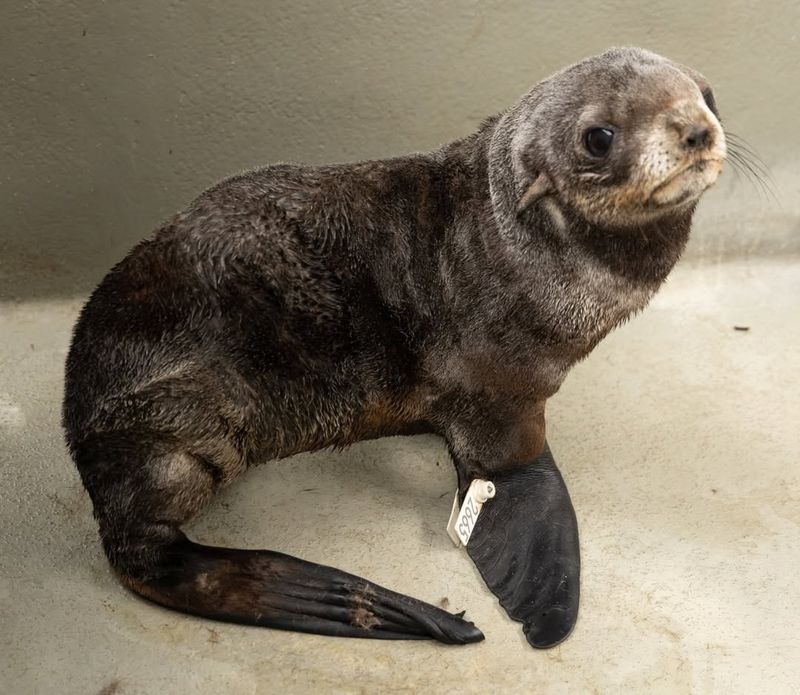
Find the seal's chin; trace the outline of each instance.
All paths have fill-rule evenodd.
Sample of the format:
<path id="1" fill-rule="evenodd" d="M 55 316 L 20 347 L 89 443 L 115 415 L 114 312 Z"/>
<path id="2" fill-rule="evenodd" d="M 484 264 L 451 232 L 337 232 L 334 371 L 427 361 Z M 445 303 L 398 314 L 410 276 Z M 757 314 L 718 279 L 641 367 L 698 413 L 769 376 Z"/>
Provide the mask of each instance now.
<path id="1" fill-rule="evenodd" d="M 722 159 L 712 158 L 707 158 L 694 161 L 672 173 L 654 187 L 646 201 L 646 207 L 653 209 L 673 208 L 685 206 L 695 203 L 706 190 L 715 183 L 722 169 Z"/>

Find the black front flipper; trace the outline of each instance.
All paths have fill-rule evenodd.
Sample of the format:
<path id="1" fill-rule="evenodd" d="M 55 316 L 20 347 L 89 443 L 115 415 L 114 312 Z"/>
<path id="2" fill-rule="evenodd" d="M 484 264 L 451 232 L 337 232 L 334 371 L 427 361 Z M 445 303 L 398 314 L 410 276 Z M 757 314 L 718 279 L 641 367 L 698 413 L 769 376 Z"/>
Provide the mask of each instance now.
<path id="1" fill-rule="evenodd" d="M 496 489 L 496 496 L 484 505 L 467 546 L 467 551 L 490 589 L 511 618 L 521 622 L 528 641 L 535 649 L 556 646 L 568 636 L 575 624 L 578 614 L 580 561 L 577 521 L 568 491 L 547 444 L 543 453 L 530 465 L 491 477 Z"/>

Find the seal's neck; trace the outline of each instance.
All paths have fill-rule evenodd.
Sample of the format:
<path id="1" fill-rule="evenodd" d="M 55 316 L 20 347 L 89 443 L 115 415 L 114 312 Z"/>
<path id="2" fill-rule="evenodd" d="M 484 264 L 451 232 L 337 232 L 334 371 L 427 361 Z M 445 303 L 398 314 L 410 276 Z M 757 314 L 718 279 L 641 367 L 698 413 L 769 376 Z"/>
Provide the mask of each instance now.
<path id="1" fill-rule="evenodd" d="M 574 246 L 616 275 L 633 284 L 657 286 L 662 283 L 679 259 L 689 238 L 693 209 L 679 215 L 654 221 L 648 224 L 617 230 L 611 230 L 587 223 L 569 211 L 566 215 L 570 221 L 571 241 Z"/>

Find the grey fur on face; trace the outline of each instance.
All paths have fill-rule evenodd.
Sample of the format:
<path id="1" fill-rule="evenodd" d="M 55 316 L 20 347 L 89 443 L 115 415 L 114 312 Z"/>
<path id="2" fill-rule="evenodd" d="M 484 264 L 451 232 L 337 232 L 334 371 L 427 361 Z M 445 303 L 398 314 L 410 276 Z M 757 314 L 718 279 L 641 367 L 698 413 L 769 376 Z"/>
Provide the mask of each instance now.
<path id="1" fill-rule="evenodd" d="M 533 88 L 518 104 L 503 116 L 493 154 L 497 179 L 502 180 L 511 169 L 514 181 L 496 185 L 495 206 L 505 210 L 550 195 L 592 223 L 613 228 L 634 227 L 653 220 L 667 212 L 674 215 L 674 204 L 690 205 L 716 180 L 726 154 L 725 137 L 718 119 L 706 102 L 703 92 L 711 88 L 700 74 L 647 51 L 632 48 L 614 49 L 565 69 Z M 583 136 L 591 126 L 606 126 L 614 130 L 614 145 L 608 157 L 598 159 L 587 152 Z M 690 129 L 706 129 L 707 146 L 688 152 L 684 141 Z M 673 187 L 673 197 L 664 185 L 683 169 L 694 164 Z"/>

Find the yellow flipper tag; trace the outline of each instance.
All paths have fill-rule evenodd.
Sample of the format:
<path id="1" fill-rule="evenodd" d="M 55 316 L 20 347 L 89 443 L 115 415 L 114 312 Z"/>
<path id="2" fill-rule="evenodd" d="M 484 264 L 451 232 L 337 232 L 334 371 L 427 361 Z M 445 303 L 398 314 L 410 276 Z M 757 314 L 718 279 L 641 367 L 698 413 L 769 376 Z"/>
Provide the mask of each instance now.
<path id="1" fill-rule="evenodd" d="M 475 479 L 471 483 L 459 510 L 458 503 L 458 489 L 455 495 L 449 521 L 447 527 L 447 533 L 456 546 L 466 546 L 470 538 L 476 522 L 484 503 L 495 496 L 495 487 L 491 481 Z"/>

